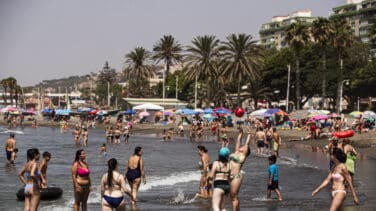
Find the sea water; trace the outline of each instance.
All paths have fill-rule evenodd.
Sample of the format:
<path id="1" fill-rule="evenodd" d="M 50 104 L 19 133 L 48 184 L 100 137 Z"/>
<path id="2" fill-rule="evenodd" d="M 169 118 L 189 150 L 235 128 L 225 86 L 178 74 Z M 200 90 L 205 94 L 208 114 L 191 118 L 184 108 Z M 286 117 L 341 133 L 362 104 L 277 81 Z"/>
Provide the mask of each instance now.
<path id="1" fill-rule="evenodd" d="M 71 167 L 74 161 L 76 150 L 83 148 L 87 151 L 87 161 L 91 171 L 90 175 L 93 187 L 88 200 L 88 210 L 101 210 L 100 201 L 100 178 L 107 170 L 107 161 L 111 158 L 117 158 L 119 165 L 119 171 L 124 172 L 127 160 L 133 153 L 136 146 L 142 146 L 144 150 L 145 172 L 148 183 L 141 185 L 138 198 L 137 210 L 211 210 L 211 200 L 193 199 L 198 190 L 200 175 L 198 163 L 200 159 L 197 150 L 197 145 L 201 144 L 207 146 L 212 162 L 217 158 L 217 153 L 220 146 L 209 137 L 203 143 L 190 142 L 188 138 L 181 138 L 168 142 L 161 142 L 162 138 L 155 134 L 132 134 L 128 144 L 107 144 L 107 156 L 100 155 L 100 145 L 105 142 L 105 134 L 103 130 L 95 129 L 89 131 L 89 147 L 78 147 L 74 145 L 72 131 L 62 132 L 57 128 L 42 127 L 37 129 L 27 127 L 23 129 L 17 128 L 10 131 L 5 128 L 0 128 L 0 139 L 5 141 L 8 137 L 10 132 L 16 133 L 17 147 L 19 151 L 16 164 L 11 166 L 6 164 L 5 152 L 0 154 L 0 160 L 4 161 L 0 169 L 0 210 L 23 210 L 23 202 L 16 199 L 16 191 L 23 186 L 17 177 L 19 170 L 26 161 L 26 149 L 37 147 L 40 152 L 48 151 L 53 155 L 49 164 L 47 175 L 49 185 L 62 188 L 64 192 L 62 198 L 54 201 L 41 201 L 39 210 L 72 210 L 73 200 L 73 188 L 71 172 Z M 277 162 L 280 174 L 279 180 L 283 201 L 277 201 L 274 194 L 271 199 L 266 199 L 267 176 L 268 160 L 266 155 L 255 155 L 255 149 L 252 144 L 252 153 L 243 166 L 244 180 L 239 193 L 241 210 L 328 210 L 331 202 L 330 187 L 324 189 L 314 197 L 310 196 L 312 192 L 324 179 L 328 173 L 328 158 L 322 151 L 313 149 L 309 146 L 296 144 L 292 145 L 287 144 L 281 148 L 281 157 Z M 361 206 L 353 206 L 351 194 L 348 194 L 345 204 L 345 210 L 374 210 L 376 187 L 374 178 L 375 172 L 375 160 L 371 159 L 357 160 L 357 174 L 355 178 L 355 184 L 361 202 Z M 227 199 L 227 210 L 231 209 L 230 199 Z M 229 147 L 233 149 L 233 144 Z"/>

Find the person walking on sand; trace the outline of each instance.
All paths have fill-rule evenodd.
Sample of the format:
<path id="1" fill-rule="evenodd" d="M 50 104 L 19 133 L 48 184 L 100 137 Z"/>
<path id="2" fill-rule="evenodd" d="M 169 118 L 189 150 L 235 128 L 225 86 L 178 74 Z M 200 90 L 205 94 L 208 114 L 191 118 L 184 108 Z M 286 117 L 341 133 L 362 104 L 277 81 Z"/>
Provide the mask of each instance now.
<path id="1" fill-rule="evenodd" d="M 332 190 L 331 192 L 332 196 L 332 200 L 330 208 L 330 211 L 336 211 L 340 209 L 344 201 L 346 196 L 345 181 L 346 181 L 351 191 L 353 198 L 353 200 L 356 205 L 360 203 L 352 183 L 351 177 L 345 165 L 346 159 L 346 155 L 340 148 L 334 148 L 331 156 L 334 161 L 334 167 L 330 171 L 328 175 L 321 185 L 312 192 L 312 196 L 315 196 L 319 191 L 325 187 L 332 181 Z"/>
<path id="2" fill-rule="evenodd" d="M 209 180 L 213 180 L 214 186 L 212 200 L 212 205 L 213 211 L 220 211 L 224 210 L 226 202 L 226 197 L 230 192 L 230 178 L 231 170 L 229 162 L 229 156 L 230 152 L 228 148 L 224 147 L 219 150 L 219 154 L 218 159 L 217 161 L 214 161 L 212 168 L 209 175 Z"/>
<path id="3" fill-rule="evenodd" d="M 275 128 L 273 128 L 273 133 L 272 138 L 273 136 L 273 143 L 272 141 L 273 146 L 273 150 L 275 155 L 279 158 L 280 157 L 279 154 L 279 149 L 282 143 L 282 139 L 281 138 L 277 132 L 277 129 Z"/>
<path id="4" fill-rule="evenodd" d="M 280 200 L 281 202 L 282 198 L 281 193 L 279 187 L 279 175 L 278 166 L 276 165 L 277 157 L 274 155 L 272 155 L 268 157 L 269 162 L 268 173 L 269 174 L 267 190 L 267 199 L 270 199 L 271 197 L 271 191 L 273 191 L 277 194 L 278 200 Z"/>
<path id="5" fill-rule="evenodd" d="M 238 197 L 238 192 L 239 194 L 240 187 L 243 181 L 243 173 L 241 169 L 247 158 L 250 155 L 251 151 L 250 152 L 251 133 L 249 130 L 247 131 L 248 135 L 245 144 L 241 147 L 241 143 L 243 135 L 243 129 L 239 127 L 238 129 L 239 133 L 236 144 L 235 148 L 235 152 L 230 155 L 229 157 L 231 169 L 230 195 L 231 196 L 232 204 L 233 211 L 239 211 L 240 209 L 240 205 Z"/>
<path id="6" fill-rule="evenodd" d="M 134 200 L 132 203 L 134 206 L 137 200 L 137 194 L 139 187 L 142 181 L 145 185 L 146 183 L 146 179 L 144 171 L 144 161 L 142 157 L 143 151 L 142 147 L 137 146 L 139 147 L 135 147 L 134 154 L 129 158 L 127 166 L 125 170 L 126 179 L 127 179 L 129 184 L 131 188 L 131 193 Z M 142 179 L 143 181 L 140 180 Z"/>
<path id="7" fill-rule="evenodd" d="M 133 200 L 130 190 L 126 187 L 125 180 L 124 176 L 118 172 L 118 164 L 117 159 L 113 158 L 108 161 L 108 172 L 103 175 L 101 181 L 101 185 L 102 211 L 112 211 L 114 208 L 118 211 L 126 211 L 126 203 L 124 197 L 124 193 L 128 195 Z"/>
<path id="8" fill-rule="evenodd" d="M 51 158 L 51 154 L 47 151 L 42 154 L 43 158 L 41 162 L 40 163 L 39 167 L 41 174 L 42 181 L 45 181 L 41 183 L 41 187 L 43 188 L 47 188 L 48 187 L 47 182 L 46 173 L 47 175 L 48 162 L 49 162 Z"/>
<path id="9" fill-rule="evenodd" d="M 6 142 L 5 147 L 6 156 L 8 163 L 14 162 L 14 160 L 12 160 L 12 154 L 16 148 L 16 144 L 15 135 L 14 133 L 10 133 L 9 137 Z"/>
<path id="10" fill-rule="evenodd" d="M 263 149 L 266 142 L 266 137 L 265 133 L 262 128 L 263 127 L 258 127 L 256 131 L 255 138 L 256 143 L 257 147 L 257 154 L 262 154 L 264 152 Z"/>
<path id="11" fill-rule="evenodd" d="M 199 145 L 198 147 L 197 145 L 198 151 L 198 153 L 201 159 L 199 163 L 199 165 L 201 173 L 200 181 L 199 190 L 200 195 L 203 196 L 207 197 L 208 195 L 208 187 L 209 185 L 207 179 L 209 166 L 210 162 L 210 158 L 208 154 L 208 151 L 205 146 Z"/>

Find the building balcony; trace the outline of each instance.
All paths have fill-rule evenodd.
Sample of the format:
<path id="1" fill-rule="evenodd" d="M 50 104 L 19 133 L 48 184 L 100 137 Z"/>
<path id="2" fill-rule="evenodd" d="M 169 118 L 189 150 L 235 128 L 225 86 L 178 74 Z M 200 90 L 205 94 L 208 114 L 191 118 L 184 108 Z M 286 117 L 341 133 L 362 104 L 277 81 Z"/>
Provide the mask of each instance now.
<path id="1" fill-rule="evenodd" d="M 334 7 L 333 10 L 335 12 L 339 12 L 337 11 L 343 10 L 356 9 L 356 4 L 345 4 L 347 5 L 343 5 L 336 7 Z"/>

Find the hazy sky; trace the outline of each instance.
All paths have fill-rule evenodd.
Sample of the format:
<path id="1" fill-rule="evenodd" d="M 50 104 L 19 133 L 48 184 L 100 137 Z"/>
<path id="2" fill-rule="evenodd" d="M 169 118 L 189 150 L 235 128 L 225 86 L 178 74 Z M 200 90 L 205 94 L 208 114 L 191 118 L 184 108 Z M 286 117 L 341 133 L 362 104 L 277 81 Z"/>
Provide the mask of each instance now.
<path id="1" fill-rule="evenodd" d="M 61 78 L 76 75 L 83 75 L 100 70 L 106 61 L 118 71 L 123 68 L 124 55 L 136 47 L 141 46 L 151 50 L 153 45 L 165 34 L 172 34 L 182 45 L 188 45 L 194 36 L 209 34 L 224 39 L 229 33 L 249 33 L 258 38 L 258 32 L 262 23 L 270 22 L 272 16 L 288 14 L 294 11 L 304 9 L 311 9 L 314 16 L 328 16 L 331 12 L 333 7 L 344 4 L 346 0 L 190 0 L 0 0 L 0 79 L 11 76 L 15 77 L 22 86 L 37 84 L 43 80 Z"/>

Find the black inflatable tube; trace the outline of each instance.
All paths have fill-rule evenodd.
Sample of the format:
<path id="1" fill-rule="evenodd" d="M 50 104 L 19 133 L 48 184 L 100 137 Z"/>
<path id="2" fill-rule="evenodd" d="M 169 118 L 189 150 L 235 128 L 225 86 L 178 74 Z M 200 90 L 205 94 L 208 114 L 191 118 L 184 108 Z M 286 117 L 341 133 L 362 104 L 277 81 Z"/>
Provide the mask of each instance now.
<path id="1" fill-rule="evenodd" d="M 45 188 L 41 189 L 41 200 L 53 200 L 57 199 L 61 197 L 63 193 L 63 191 L 61 188 L 57 187 L 47 187 L 49 188 Z M 20 188 L 22 189 L 19 189 L 16 195 L 17 195 L 18 200 L 24 200 L 25 196 L 24 193 L 24 188 Z"/>

